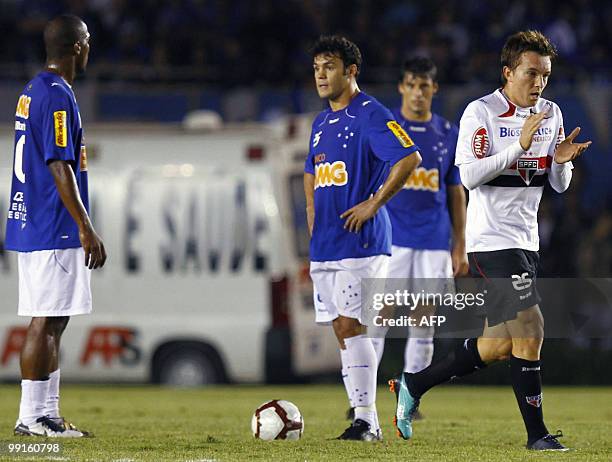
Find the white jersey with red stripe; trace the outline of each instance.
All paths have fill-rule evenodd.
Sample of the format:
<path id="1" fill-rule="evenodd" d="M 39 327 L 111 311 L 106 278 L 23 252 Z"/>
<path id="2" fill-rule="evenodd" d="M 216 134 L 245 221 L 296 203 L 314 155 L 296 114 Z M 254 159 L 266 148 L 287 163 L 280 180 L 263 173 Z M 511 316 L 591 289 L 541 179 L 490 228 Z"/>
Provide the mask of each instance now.
<path id="1" fill-rule="evenodd" d="M 466 252 L 492 251 L 513 248 L 537 251 L 539 247 L 537 212 L 546 180 L 553 181 L 549 176 L 556 147 L 564 138 L 563 120 L 559 106 L 541 97 L 533 108 L 521 108 L 511 103 L 499 89 L 490 94 L 470 103 L 461 117 L 455 164 L 459 166 L 463 182 L 470 190 L 467 212 L 466 241 Z M 530 115 L 543 111 L 548 113 L 533 138 L 533 142 L 528 152 L 523 151 L 519 143 L 522 126 Z M 477 182 L 470 184 L 466 180 L 469 167 L 481 167 L 473 162 L 487 164 L 488 171 L 482 174 Z M 571 163 L 560 165 L 555 163 L 555 179 L 559 178 L 559 171 L 563 172 L 566 185 L 554 189 L 565 190 L 571 178 Z M 496 168 L 490 169 L 491 162 L 482 160 L 499 154 L 500 162 L 495 162 Z"/>

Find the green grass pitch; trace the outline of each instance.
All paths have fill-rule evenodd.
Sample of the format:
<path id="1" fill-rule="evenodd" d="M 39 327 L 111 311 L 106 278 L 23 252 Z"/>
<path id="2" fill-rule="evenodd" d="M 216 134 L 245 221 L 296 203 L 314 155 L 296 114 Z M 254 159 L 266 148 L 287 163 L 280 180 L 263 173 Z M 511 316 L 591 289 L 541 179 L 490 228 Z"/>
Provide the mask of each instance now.
<path id="1" fill-rule="evenodd" d="M 384 388 L 379 388 L 378 407 L 385 439 L 382 443 L 343 442 L 331 440 L 343 431 L 347 424 L 343 419 L 347 404 L 342 385 L 272 386 L 226 386 L 195 390 L 132 386 L 85 386 L 67 385 L 62 388 L 62 411 L 70 420 L 95 433 L 95 438 L 65 441 L 62 458 L 50 459 L 35 456 L 29 460 L 112 461 L 232 461 L 269 460 L 280 461 L 353 460 L 452 461 L 612 461 L 612 388 L 577 388 L 546 387 L 544 409 L 551 432 L 562 428 L 566 436 L 561 441 L 574 449 L 567 454 L 534 453 L 524 450 L 525 436 L 522 422 L 510 387 L 472 387 L 452 385 L 435 389 L 426 395 L 421 408 L 427 419 L 415 423 L 415 436 L 409 443 L 397 438 L 391 423 L 395 402 L 393 395 Z M 264 401 L 275 398 L 286 399 L 298 405 L 305 419 L 305 434 L 299 442 L 264 442 L 254 440 L 250 432 L 250 419 L 255 408 Z M 11 437 L 18 407 L 19 389 L 17 385 L 1 385 L 0 390 L 0 443 L 43 441 L 39 439 Z M 28 460 L 23 457 L 10 457 L 4 454 L 0 460 Z"/>

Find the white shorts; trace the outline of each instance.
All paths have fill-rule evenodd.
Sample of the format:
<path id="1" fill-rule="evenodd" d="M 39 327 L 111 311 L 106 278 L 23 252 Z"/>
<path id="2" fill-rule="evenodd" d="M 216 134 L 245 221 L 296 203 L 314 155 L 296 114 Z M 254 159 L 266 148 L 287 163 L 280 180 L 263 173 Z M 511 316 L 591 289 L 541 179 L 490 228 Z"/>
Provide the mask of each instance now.
<path id="1" fill-rule="evenodd" d="M 82 248 L 18 252 L 19 288 L 19 296 L 18 315 L 32 317 L 48 317 L 71 316 L 92 313 L 92 300 L 90 284 L 91 272 L 85 265 L 85 255 Z"/>
<path id="2" fill-rule="evenodd" d="M 392 280 L 386 290 L 399 288 L 418 292 L 419 290 L 433 291 L 454 290 L 448 286 L 453 284 L 452 260 L 450 252 L 445 250 L 434 250 L 418 249 L 396 246 L 392 246 L 392 254 L 389 264 L 388 278 Z M 426 279 L 429 281 L 417 281 L 420 279 Z"/>
<path id="3" fill-rule="evenodd" d="M 321 262 L 310 262 L 310 273 L 314 288 L 314 304 L 317 323 L 328 324 L 341 315 L 361 321 L 361 280 L 365 278 L 373 278 L 380 279 L 384 287 L 384 280 L 387 276 L 389 257 L 385 255 L 377 255 L 372 257 L 358 258 L 352 258 L 335 261 Z"/>
<path id="4" fill-rule="evenodd" d="M 392 246 L 392 255 L 390 259 L 388 277 L 391 278 L 452 278 L 452 262 L 450 252 L 445 250 L 430 250 L 418 249 L 396 246 Z"/>

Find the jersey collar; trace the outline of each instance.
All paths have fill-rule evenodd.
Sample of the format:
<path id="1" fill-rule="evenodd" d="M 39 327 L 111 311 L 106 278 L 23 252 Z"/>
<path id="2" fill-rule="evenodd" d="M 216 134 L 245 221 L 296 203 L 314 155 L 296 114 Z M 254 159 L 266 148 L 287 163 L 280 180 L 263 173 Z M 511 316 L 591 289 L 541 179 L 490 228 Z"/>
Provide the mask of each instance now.
<path id="1" fill-rule="evenodd" d="M 520 113 L 526 113 L 530 112 L 533 108 L 525 108 L 517 105 L 511 102 L 503 92 L 502 88 L 500 88 L 495 91 L 495 94 L 507 105 L 508 109 L 503 113 L 498 115 L 498 117 L 503 118 L 510 117 L 514 116 L 517 112 Z"/>

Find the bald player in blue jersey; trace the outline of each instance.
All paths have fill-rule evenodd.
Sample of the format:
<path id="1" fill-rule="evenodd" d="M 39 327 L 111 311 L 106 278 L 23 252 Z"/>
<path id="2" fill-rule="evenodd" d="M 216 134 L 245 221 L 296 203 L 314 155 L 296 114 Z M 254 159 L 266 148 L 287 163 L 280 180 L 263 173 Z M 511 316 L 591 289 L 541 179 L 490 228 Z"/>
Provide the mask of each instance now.
<path id="1" fill-rule="evenodd" d="M 458 169 L 454 164 L 458 132 L 457 126 L 431 111 L 433 97 L 438 90 L 436 65 L 429 58 L 415 57 L 406 61 L 402 67 L 397 89 L 402 97 L 401 107 L 393 111 L 395 118 L 420 148 L 422 163 L 411 175 L 401 191 L 390 200 L 387 206 L 392 225 L 392 255 L 389 267 L 390 284 L 396 289 L 420 292 L 422 288 L 429 292 L 435 287 L 435 291 L 443 293 L 453 290 L 452 278 L 467 275 L 469 267 L 465 244 L 466 200 Z M 404 359 L 404 371 L 410 373 L 418 372 L 430 365 L 433 355 L 434 326 L 421 326 L 420 317 L 432 315 L 435 307 L 423 305 L 412 312 L 417 324 L 407 328 L 409 337 L 406 343 Z M 380 362 L 383 353 L 385 329 L 380 329 L 372 339 Z M 418 279 L 431 280 L 426 282 Z"/>
<path id="2" fill-rule="evenodd" d="M 361 64 L 361 54 L 356 45 L 342 37 L 328 36 L 319 38 L 312 50 L 315 82 L 319 96 L 328 100 L 329 107 L 318 115 L 313 123 L 308 156 L 305 163 L 304 181 L 309 229 L 311 233 L 310 254 L 310 272 L 314 287 L 314 300 L 317 323 L 332 325 L 340 346 L 343 379 L 351 402 L 355 409 L 354 421 L 338 439 L 376 441 L 382 439 L 375 405 L 377 366 L 376 353 L 361 318 L 361 278 L 385 278 L 391 247 L 391 228 L 388 214 L 384 206 L 401 188 L 410 174 L 421 163 L 417 147 L 394 119 L 390 111 L 373 98 L 359 90 L 356 80 Z"/>
<path id="3" fill-rule="evenodd" d="M 46 26 L 44 36 L 47 59 L 45 68 L 26 85 L 18 101 L 15 120 L 15 151 L 11 193 L 6 232 L 6 249 L 18 252 L 19 286 L 19 300 L 18 315 L 32 317 L 20 357 L 22 396 L 14 434 L 20 436 L 65 437 L 81 437 L 89 435 L 61 418 L 59 410 L 59 389 L 60 377 L 59 362 L 60 340 L 71 316 L 91 313 L 92 306 L 90 283 L 91 270 L 104 266 L 106 254 L 102 241 L 93 228 L 88 213 L 87 159 L 81 118 L 72 85 L 76 75 L 85 71 L 89 54 L 89 33 L 86 25 L 79 17 L 64 15 L 51 20 Z"/>

